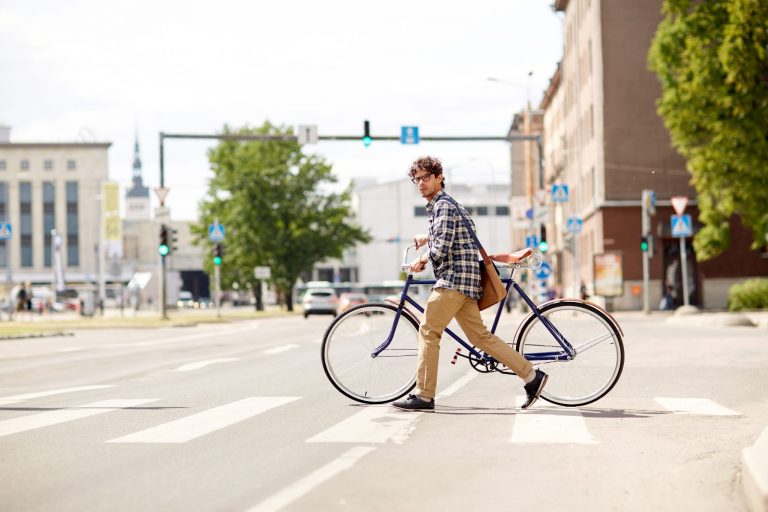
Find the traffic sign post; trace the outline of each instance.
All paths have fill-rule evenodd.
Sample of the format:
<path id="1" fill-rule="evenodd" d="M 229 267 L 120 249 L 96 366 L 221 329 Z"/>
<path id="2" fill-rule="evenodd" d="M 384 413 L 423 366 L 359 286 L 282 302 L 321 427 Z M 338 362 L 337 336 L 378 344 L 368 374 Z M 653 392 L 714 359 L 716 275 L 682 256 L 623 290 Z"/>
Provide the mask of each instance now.
<path id="1" fill-rule="evenodd" d="M 649 259 L 653 256 L 650 250 L 650 245 L 645 245 L 650 235 L 650 215 L 655 214 L 655 192 L 651 190 L 645 189 L 641 191 L 641 241 L 642 260 L 643 272 L 643 311 L 646 315 L 650 313 L 649 285 Z"/>
<path id="2" fill-rule="evenodd" d="M 566 226 L 567 230 L 571 233 L 575 235 L 581 233 L 583 226 L 583 219 L 577 216 L 572 216 L 567 219 Z"/>
<path id="3" fill-rule="evenodd" d="M 687 247 L 686 238 L 693 235 L 691 215 L 680 213 L 671 217 L 671 226 L 672 236 L 680 238 L 680 252 L 682 279 L 684 305 L 689 306 L 689 300 L 687 268 Z M 678 211 L 678 206 L 682 205 L 679 209 L 680 212 L 684 211 L 685 205 L 685 201 L 675 206 L 675 210 Z M 684 199 L 687 203 L 687 198 Z"/>
<path id="4" fill-rule="evenodd" d="M 554 184 L 552 187 L 552 203 L 563 203 L 568 202 L 569 194 L 569 190 L 568 185 L 562 184 Z"/>

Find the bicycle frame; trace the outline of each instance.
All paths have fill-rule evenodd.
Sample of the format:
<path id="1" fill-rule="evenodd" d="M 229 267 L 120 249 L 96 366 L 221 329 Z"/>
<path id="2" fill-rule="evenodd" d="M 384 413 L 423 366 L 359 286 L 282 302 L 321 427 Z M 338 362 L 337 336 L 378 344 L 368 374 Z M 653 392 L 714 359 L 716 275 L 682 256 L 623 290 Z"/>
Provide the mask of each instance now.
<path id="1" fill-rule="evenodd" d="M 527 354 L 526 358 L 531 361 L 544 362 L 564 361 L 572 359 L 576 353 L 573 347 L 549 320 L 544 316 L 536 305 L 514 279 L 514 267 L 510 277 L 502 280 L 506 285 L 507 296 L 499 303 L 490 332 L 495 333 L 505 303 L 512 287 L 525 302 L 533 313 L 556 340 L 563 350 L 556 352 L 543 352 L 535 354 Z M 401 295 L 391 330 L 386 340 L 372 351 L 371 357 L 376 357 L 390 345 L 406 304 L 409 304 L 423 314 L 425 309 L 408 294 L 411 285 L 435 285 L 435 280 L 424 280 L 414 279 L 413 275 L 408 273 Z M 492 357 L 475 349 L 462 338 L 447 327 L 444 332 L 450 336 L 459 344 L 480 360 L 486 362 L 495 362 Z"/>

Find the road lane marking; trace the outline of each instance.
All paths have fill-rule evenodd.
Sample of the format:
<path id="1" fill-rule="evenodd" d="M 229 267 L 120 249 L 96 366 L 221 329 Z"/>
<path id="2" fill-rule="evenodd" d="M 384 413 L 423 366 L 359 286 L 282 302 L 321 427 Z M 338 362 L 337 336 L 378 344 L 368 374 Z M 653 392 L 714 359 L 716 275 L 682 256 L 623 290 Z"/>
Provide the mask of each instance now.
<path id="1" fill-rule="evenodd" d="M 174 369 L 173 371 L 191 371 L 203 368 L 210 365 L 215 364 L 236 361 L 240 359 L 236 358 L 217 358 L 219 359 L 214 359 L 195 362 L 186 364 Z"/>
<path id="2" fill-rule="evenodd" d="M 14 403 L 27 400 L 61 394 L 107 388 L 114 387 L 114 385 L 92 385 L 88 386 L 83 386 L 57 389 L 45 391 L 10 396 L 0 397 L 0 404 Z"/>
<path id="3" fill-rule="evenodd" d="M 210 433 L 265 412 L 273 408 L 281 406 L 299 399 L 301 397 L 251 397 L 210 409 L 141 431 L 107 441 L 111 443 L 183 443 Z"/>
<path id="4" fill-rule="evenodd" d="M 356 414 L 342 421 L 305 441 L 309 443 L 373 443 L 382 444 L 391 439 L 401 445 L 411 433 L 411 424 L 423 413 L 404 413 L 395 409 L 388 405 L 366 407 Z"/>
<path id="5" fill-rule="evenodd" d="M 6 420 L 0 422 L 0 437 L 62 423 L 117 410 L 133 407 L 159 400 L 160 399 L 112 399 L 69 408 L 44 412 Z"/>
<path id="6" fill-rule="evenodd" d="M 592 436 L 587 427 L 583 415 L 573 410 L 568 411 L 552 408 L 532 409 L 515 415 L 513 430 L 510 442 L 517 444 L 600 444 Z M 524 403 L 526 397 L 518 396 L 515 403 L 518 408 Z"/>
<path id="7" fill-rule="evenodd" d="M 105 348 L 144 347 L 149 346 L 160 345 L 177 342 L 183 342 L 201 339 L 224 336 L 253 330 L 256 326 L 250 324 L 243 327 L 211 331 L 190 335 L 182 336 L 171 338 L 163 338 L 139 342 L 120 343 L 102 346 Z"/>
<path id="8" fill-rule="evenodd" d="M 283 345 L 279 346 L 269 349 L 263 351 L 264 354 L 268 354 L 270 355 L 277 354 L 291 350 L 300 347 L 300 345 L 294 344 Z"/>
<path id="9" fill-rule="evenodd" d="M 366 455 L 374 451 L 376 447 L 358 446 L 350 449 L 340 456 L 261 502 L 255 506 L 247 510 L 247 512 L 274 512 L 282 509 L 340 473 L 351 468 Z"/>
<path id="10" fill-rule="evenodd" d="M 740 416 L 741 414 L 718 404 L 712 400 L 701 398 L 681 398 L 655 397 L 654 400 L 666 409 L 677 414 L 704 415 L 713 416 Z"/>

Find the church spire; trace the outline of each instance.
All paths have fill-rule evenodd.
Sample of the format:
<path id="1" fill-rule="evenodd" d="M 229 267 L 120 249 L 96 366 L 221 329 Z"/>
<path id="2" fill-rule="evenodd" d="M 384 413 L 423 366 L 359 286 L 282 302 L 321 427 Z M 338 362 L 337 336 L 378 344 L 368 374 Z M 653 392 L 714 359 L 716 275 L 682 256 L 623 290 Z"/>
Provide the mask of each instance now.
<path id="1" fill-rule="evenodd" d="M 141 186 L 142 182 L 142 165 L 140 157 L 140 151 L 139 147 L 138 134 L 136 134 L 135 139 L 134 153 L 133 168 L 133 176 L 134 184 L 136 184 L 138 179 L 138 185 Z"/>

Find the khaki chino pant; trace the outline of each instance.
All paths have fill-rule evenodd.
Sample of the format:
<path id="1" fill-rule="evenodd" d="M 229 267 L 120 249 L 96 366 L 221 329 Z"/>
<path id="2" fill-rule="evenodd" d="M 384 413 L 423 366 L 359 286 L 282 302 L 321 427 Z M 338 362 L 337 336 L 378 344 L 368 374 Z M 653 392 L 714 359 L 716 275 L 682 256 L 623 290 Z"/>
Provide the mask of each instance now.
<path id="1" fill-rule="evenodd" d="M 440 341 L 444 330 L 453 318 L 455 318 L 471 343 L 504 364 L 519 376 L 526 377 L 533 371 L 533 365 L 501 339 L 490 332 L 483 322 L 476 301 L 455 290 L 443 288 L 436 288 L 432 292 L 427 302 L 419 330 L 419 354 L 417 372 L 417 394 L 423 397 L 434 398 L 436 391 L 440 345 Z"/>

